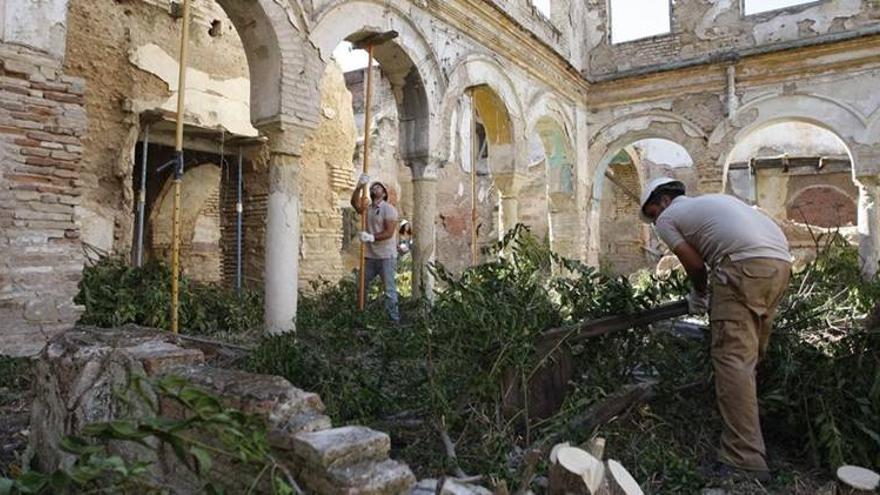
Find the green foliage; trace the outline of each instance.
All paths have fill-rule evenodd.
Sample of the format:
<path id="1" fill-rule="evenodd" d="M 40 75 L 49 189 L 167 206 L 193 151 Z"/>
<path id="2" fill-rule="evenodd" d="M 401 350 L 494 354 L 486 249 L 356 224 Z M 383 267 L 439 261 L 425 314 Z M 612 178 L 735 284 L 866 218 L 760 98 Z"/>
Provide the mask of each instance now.
<path id="1" fill-rule="evenodd" d="M 135 444 L 151 454 L 137 456 L 157 459 L 165 452 L 171 452 L 179 465 L 189 471 L 198 480 L 202 491 L 211 494 L 224 492 L 224 484 L 215 480 L 218 474 L 213 468 L 215 462 L 221 461 L 241 472 L 255 474 L 243 484 L 251 494 L 259 487 L 261 493 L 292 494 L 296 485 L 285 469 L 276 462 L 270 452 L 265 425 L 261 419 L 223 406 L 215 396 L 188 385 L 181 377 L 167 376 L 153 381 L 134 376 L 128 392 L 147 405 L 154 415 L 142 418 L 90 424 L 83 429 L 82 435 L 65 437 L 60 444 L 60 449 L 76 457 L 71 468 L 62 468 L 52 473 L 29 471 L 14 479 L 0 478 L 0 495 L 90 493 L 170 493 L 169 489 L 158 484 L 150 475 L 151 461 L 126 459 L 119 455 L 119 443 Z M 181 412 L 179 420 L 159 415 L 159 401 L 164 401 L 163 408 L 176 407 Z"/>
<path id="2" fill-rule="evenodd" d="M 841 236 L 835 236 L 826 245 L 816 260 L 793 278 L 790 291 L 777 319 L 776 328 L 761 375 L 761 405 L 768 414 L 767 427 L 783 440 L 805 448 L 805 452 L 815 463 L 834 468 L 845 463 L 873 466 L 880 465 L 880 328 L 863 328 L 862 321 L 880 299 L 880 279 L 866 281 L 860 276 L 858 254 Z"/>
<path id="3" fill-rule="evenodd" d="M 249 366 L 252 371 L 283 375 L 298 385 L 320 393 L 336 422 L 359 421 L 391 430 L 394 439 L 404 439 L 398 453 L 429 476 L 447 472 L 449 460 L 437 455 L 443 448 L 437 441 L 443 431 L 456 440 L 458 465 L 465 470 L 512 480 L 520 458 L 514 453 L 531 443 L 529 429 L 544 433 L 547 424 L 530 423 L 523 430 L 522 417 L 506 419 L 499 414 L 503 379 L 510 376 L 529 377 L 541 363 L 534 344 L 541 331 L 585 318 L 638 310 L 681 293 L 681 278 L 662 280 L 645 276 L 636 287 L 623 277 L 609 277 L 584 265 L 552 255 L 544 242 L 539 241 L 520 225 L 486 253 L 489 261 L 454 275 L 438 264 L 431 267 L 440 287 L 431 306 L 411 303 L 401 309 L 406 323 L 400 327 L 391 326 L 384 317 L 380 301 L 366 314 L 354 310 L 356 286 L 349 278 L 337 285 L 323 284 L 299 299 L 296 335 L 269 337 L 253 352 Z M 626 383 L 637 370 L 615 351 L 602 358 L 617 360 L 613 384 L 598 375 L 591 376 L 584 388 L 614 390 L 612 385 Z M 639 331 L 625 338 L 607 337 L 600 346 L 576 349 L 584 369 L 605 349 L 629 338 L 630 355 L 638 348 Z M 398 428 L 399 424 L 418 424 L 414 431 Z M 605 394 L 593 393 L 591 402 Z"/>
<path id="4" fill-rule="evenodd" d="M 130 323 L 159 328 L 170 328 L 170 290 L 171 276 L 170 269 L 163 262 L 151 261 L 139 268 L 130 266 L 122 257 L 107 257 L 84 269 L 75 302 L 86 307 L 79 323 L 108 327 L 115 327 Z M 238 333 L 261 328 L 263 311 L 261 293 L 245 289 L 240 296 L 231 289 L 213 285 L 198 284 L 182 277 L 180 283 L 180 303 L 179 324 L 182 332 L 194 334 L 210 334 L 223 331 Z"/>

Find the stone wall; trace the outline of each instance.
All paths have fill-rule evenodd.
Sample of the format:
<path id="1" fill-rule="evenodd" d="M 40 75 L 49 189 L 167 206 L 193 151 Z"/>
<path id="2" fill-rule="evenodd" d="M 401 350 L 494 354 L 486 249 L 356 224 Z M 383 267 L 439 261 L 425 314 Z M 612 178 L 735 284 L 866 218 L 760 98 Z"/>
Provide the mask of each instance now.
<path id="1" fill-rule="evenodd" d="M 43 52 L 0 42 L 0 192 L 0 244 L 3 254 L 0 264 L 0 353 L 18 355 L 32 353 L 44 345 L 45 341 L 74 322 L 81 310 L 72 302 L 83 265 L 80 222 L 75 210 L 81 202 L 84 191 L 82 177 L 82 141 L 88 120 L 83 105 L 84 81 L 67 74 L 56 59 Z"/>
<path id="2" fill-rule="evenodd" d="M 32 409 L 30 441 L 36 467 L 45 472 L 69 465 L 73 458 L 58 448 L 63 435 L 77 435 L 90 423 L 120 419 L 135 420 L 156 415 L 130 386 L 133 377 L 150 378 L 173 375 L 219 398 L 225 406 L 255 415 L 265 423 L 273 456 L 291 473 L 306 493 L 322 494 L 353 493 L 368 495 L 407 493 L 415 483 L 414 475 L 405 464 L 389 459 L 390 439 L 386 434 L 359 426 L 332 427 L 319 396 L 296 388 L 283 378 L 206 366 L 201 350 L 187 347 L 172 334 L 157 330 L 131 326 L 118 329 L 75 328 L 55 340 L 39 355 L 35 365 L 35 401 Z M 192 493 L 199 490 L 194 476 L 179 466 L 172 456 L 156 455 L 158 451 L 119 441 L 108 444 L 110 451 L 130 461 L 151 461 L 150 474 L 167 486 L 177 487 L 177 493 Z M 245 483 L 255 475 L 236 463 L 212 455 L 214 461 L 211 476 L 232 494 L 247 491 Z M 159 401 L 159 416 L 182 420 L 185 411 L 170 401 Z"/>

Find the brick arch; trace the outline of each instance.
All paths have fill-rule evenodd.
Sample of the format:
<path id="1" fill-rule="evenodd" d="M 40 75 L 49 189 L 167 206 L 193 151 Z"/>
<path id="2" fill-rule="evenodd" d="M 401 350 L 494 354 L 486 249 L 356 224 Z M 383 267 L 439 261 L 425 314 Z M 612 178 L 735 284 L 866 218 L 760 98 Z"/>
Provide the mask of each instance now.
<path id="1" fill-rule="evenodd" d="M 454 143 L 456 132 L 454 127 L 459 124 L 456 114 L 459 101 L 470 88 L 485 87 L 495 94 L 507 113 L 510 123 L 510 141 L 515 147 L 511 154 L 510 162 L 503 172 L 523 172 L 526 165 L 522 157 L 526 156 L 524 139 L 525 127 L 523 105 L 512 81 L 506 74 L 505 69 L 493 58 L 483 55 L 470 55 L 457 64 L 449 76 L 449 83 L 444 94 L 440 108 L 441 137 L 437 151 L 443 162 L 454 159 Z"/>
<path id="2" fill-rule="evenodd" d="M 188 169 L 184 175 L 181 185 L 180 233 L 181 245 L 181 265 L 183 273 L 194 279 L 205 282 L 219 282 L 222 274 L 222 254 L 220 208 L 221 168 L 213 163 L 207 162 Z M 150 256 L 169 261 L 172 238 L 172 212 L 173 195 L 172 191 L 173 177 L 168 177 L 155 201 L 149 215 L 150 235 Z"/>
<path id="3" fill-rule="evenodd" d="M 235 0 L 218 0 L 218 3 L 225 12 L 236 29 L 242 42 L 248 63 L 251 92 L 251 119 L 256 127 L 272 123 L 286 122 L 305 128 L 314 128 L 318 123 L 319 82 L 322 65 L 316 49 L 307 41 L 305 15 L 299 2 L 278 2 L 271 0 L 256 0 L 252 2 L 243 2 Z"/>
<path id="4" fill-rule="evenodd" d="M 374 56 L 391 84 L 397 103 L 400 128 L 401 158 L 411 166 L 415 163 L 422 164 L 428 161 L 438 131 L 432 117 L 436 113 L 445 84 L 437 57 L 426 37 L 404 11 L 388 2 L 380 3 L 368 1 L 342 1 L 331 2 L 317 14 L 317 21 L 309 38 L 318 48 L 324 60 L 328 60 L 333 51 L 340 42 L 371 32 L 398 31 L 398 38 L 375 48 Z"/>
<path id="5" fill-rule="evenodd" d="M 813 185 L 798 190 L 786 204 L 786 214 L 788 219 L 796 222 L 830 228 L 857 223 L 857 200 L 841 189 L 832 185 Z"/>

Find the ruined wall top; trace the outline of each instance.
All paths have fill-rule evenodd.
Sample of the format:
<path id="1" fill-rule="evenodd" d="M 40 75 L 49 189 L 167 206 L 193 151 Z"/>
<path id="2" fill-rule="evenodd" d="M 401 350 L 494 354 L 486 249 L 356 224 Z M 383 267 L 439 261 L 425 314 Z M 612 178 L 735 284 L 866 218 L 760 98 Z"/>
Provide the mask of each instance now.
<path id="1" fill-rule="evenodd" d="M 619 43 L 612 43 L 609 0 L 587 0 L 586 5 L 583 73 L 592 81 L 597 81 L 691 64 L 732 59 L 750 54 L 793 47 L 880 32 L 880 2 L 859 0 L 816 0 L 770 11 L 746 14 L 745 0 L 678 0 L 669 3 L 670 19 L 670 33 Z"/>

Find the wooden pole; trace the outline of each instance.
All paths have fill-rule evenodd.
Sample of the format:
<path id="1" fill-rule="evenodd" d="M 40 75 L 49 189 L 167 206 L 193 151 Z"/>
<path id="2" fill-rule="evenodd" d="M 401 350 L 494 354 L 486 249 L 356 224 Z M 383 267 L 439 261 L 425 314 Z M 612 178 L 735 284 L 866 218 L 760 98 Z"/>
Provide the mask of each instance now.
<path id="1" fill-rule="evenodd" d="M 181 184 L 183 173 L 183 127 L 185 92 L 185 81 L 187 62 L 190 12 L 189 0 L 183 0 L 183 11 L 180 44 L 180 52 L 175 146 L 176 163 L 174 169 L 173 194 L 172 243 L 171 318 L 171 331 L 176 334 L 178 330 L 179 303 L 180 239 L 180 220 Z"/>
<path id="2" fill-rule="evenodd" d="M 477 136 L 477 120 L 476 97 L 476 89 L 471 89 L 471 108 L 472 112 L 471 119 L 471 147 L 470 145 L 471 155 L 471 265 L 474 266 L 478 264 L 478 254 L 477 209 L 477 165 L 480 155 L 479 144 L 479 140 Z"/>
<path id="3" fill-rule="evenodd" d="M 373 44 L 367 45 L 368 59 L 365 104 L 364 137 L 362 168 L 362 173 L 367 175 L 369 160 L 369 148 L 370 138 L 371 116 L 372 78 L 373 54 Z M 360 247 L 359 270 L 359 278 L 358 309 L 362 311 L 365 309 L 366 295 L 365 263 L 366 244 L 361 242 Z M 361 231 L 367 231 L 367 204 L 368 196 L 366 187 L 363 187 L 361 197 L 361 204 L 364 209 L 361 216 Z"/>

